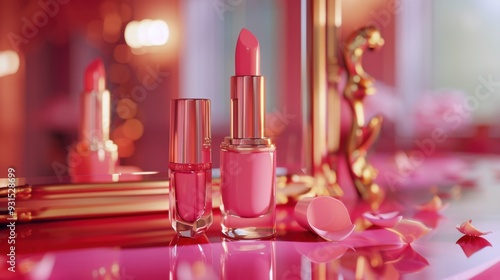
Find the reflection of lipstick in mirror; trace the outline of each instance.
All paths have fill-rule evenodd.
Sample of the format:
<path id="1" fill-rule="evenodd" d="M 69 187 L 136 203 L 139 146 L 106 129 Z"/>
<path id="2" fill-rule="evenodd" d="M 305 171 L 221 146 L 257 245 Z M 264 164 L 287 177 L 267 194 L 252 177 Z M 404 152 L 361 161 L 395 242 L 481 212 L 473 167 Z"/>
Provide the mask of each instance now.
<path id="1" fill-rule="evenodd" d="M 105 70 L 102 60 L 97 59 L 88 65 L 84 77 L 84 91 L 81 95 L 81 107 L 82 105 L 80 132 L 80 138 L 74 149 L 71 150 L 68 156 L 68 163 L 73 182 L 99 182 L 116 181 L 117 177 L 115 173 L 118 162 L 117 146 L 109 139 L 110 119 L 110 111 L 111 103 L 110 94 L 105 85 Z"/>
<path id="2" fill-rule="evenodd" d="M 480 237 L 465 235 L 456 241 L 456 242 L 462 249 L 464 253 L 468 258 L 477 252 L 481 250 L 486 247 L 492 247 L 492 244 L 484 238 Z"/>

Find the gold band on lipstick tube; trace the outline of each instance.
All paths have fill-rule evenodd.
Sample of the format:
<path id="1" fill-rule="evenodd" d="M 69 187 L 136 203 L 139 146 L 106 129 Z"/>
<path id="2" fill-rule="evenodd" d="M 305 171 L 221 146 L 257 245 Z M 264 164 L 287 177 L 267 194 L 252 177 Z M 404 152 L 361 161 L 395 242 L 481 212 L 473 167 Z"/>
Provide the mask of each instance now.
<path id="1" fill-rule="evenodd" d="M 230 137 L 239 139 L 244 138 L 264 138 L 265 101 L 265 78 L 262 76 L 233 76 L 231 79 L 231 112 Z"/>

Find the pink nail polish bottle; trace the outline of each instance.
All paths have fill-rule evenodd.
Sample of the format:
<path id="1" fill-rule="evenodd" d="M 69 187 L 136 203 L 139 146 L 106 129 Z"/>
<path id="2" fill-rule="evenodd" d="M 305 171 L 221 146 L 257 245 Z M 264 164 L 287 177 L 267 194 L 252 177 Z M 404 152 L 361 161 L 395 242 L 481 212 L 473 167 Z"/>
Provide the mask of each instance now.
<path id="1" fill-rule="evenodd" d="M 270 139 L 264 136 L 264 120 L 265 106 L 264 77 L 260 75 L 259 43 L 254 35 L 244 28 L 240 33 L 236 49 L 236 75 L 231 78 L 231 124 L 230 137 L 226 137 L 221 146 L 221 191 L 222 233 L 229 237 L 239 239 L 248 239 L 265 238 L 275 235 L 275 179 L 276 161 L 275 148 Z"/>
<path id="2" fill-rule="evenodd" d="M 212 176 L 210 114 L 210 99 L 172 99 L 170 106 L 170 132 L 169 155 L 169 172 L 170 184 L 169 217 L 173 228 L 180 235 L 186 237 L 194 237 L 203 234 L 212 223 L 212 209 L 211 184 Z"/>

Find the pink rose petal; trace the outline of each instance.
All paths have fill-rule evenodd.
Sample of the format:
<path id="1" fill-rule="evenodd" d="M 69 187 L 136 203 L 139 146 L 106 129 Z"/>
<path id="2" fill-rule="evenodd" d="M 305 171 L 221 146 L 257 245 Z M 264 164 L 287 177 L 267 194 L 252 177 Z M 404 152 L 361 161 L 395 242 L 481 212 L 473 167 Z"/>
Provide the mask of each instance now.
<path id="1" fill-rule="evenodd" d="M 392 227 L 399 222 L 402 218 L 402 216 L 396 211 L 392 212 L 386 213 L 377 213 L 367 212 L 363 214 L 363 217 L 373 224 L 380 227 Z"/>
<path id="2" fill-rule="evenodd" d="M 340 241 L 344 239 L 353 232 L 355 225 L 353 225 L 346 207 L 340 200 L 327 196 L 313 197 L 315 198 L 308 197 L 300 200 L 295 207 L 295 216 L 298 223 L 305 228 L 310 230 L 326 240 L 331 241 Z"/>
<path id="3" fill-rule="evenodd" d="M 443 203 L 440 197 L 436 195 L 434 195 L 432 199 L 429 201 L 423 204 L 416 206 L 417 209 L 421 211 L 426 211 L 435 212 L 446 209 L 446 206 L 447 208 L 448 204 L 443 204 Z"/>
<path id="4" fill-rule="evenodd" d="M 492 244 L 485 239 L 481 237 L 475 236 L 465 235 L 458 239 L 456 243 L 457 244 L 462 248 L 462 249 L 465 254 L 468 258 L 477 252 L 481 250 L 486 247 L 492 247 Z"/>
<path id="5" fill-rule="evenodd" d="M 405 219 L 403 219 L 392 228 L 389 229 L 401 235 L 404 241 L 409 244 L 430 232 L 431 229 L 427 228 L 423 223 L 416 221 Z"/>
<path id="6" fill-rule="evenodd" d="M 472 225 L 472 220 L 468 220 L 460 225 L 461 226 L 456 226 L 457 230 L 466 235 L 472 236 L 476 236 L 476 237 L 484 235 L 491 233 L 491 231 L 485 232 L 480 231 L 474 227 Z"/>

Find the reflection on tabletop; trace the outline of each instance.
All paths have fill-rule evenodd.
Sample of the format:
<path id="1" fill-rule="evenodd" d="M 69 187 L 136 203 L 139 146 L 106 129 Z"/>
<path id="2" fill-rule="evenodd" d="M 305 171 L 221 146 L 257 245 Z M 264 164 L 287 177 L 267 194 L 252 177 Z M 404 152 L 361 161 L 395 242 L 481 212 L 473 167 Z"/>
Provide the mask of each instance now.
<path id="1" fill-rule="evenodd" d="M 166 211 L 158 213 L 99 218 L 55 220 L 43 222 L 16 223 L 16 274 L 7 271 L 8 261 L 6 254 L 0 256 L 1 264 L 0 279 L 166 279 L 287 279 L 444 279 L 448 278 L 467 279 L 485 279 L 500 272 L 500 243 L 497 199 L 500 195 L 500 190 L 495 172 L 500 165 L 500 159 L 489 159 L 481 162 L 475 162 L 465 176 L 467 181 L 475 184 L 434 186 L 413 188 L 403 187 L 390 194 L 377 212 L 372 212 L 368 204 L 361 202 L 345 202 L 353 223 L 357 226 L 352 234 L 340 242 L 328 242 L 300 226 L 294 218 L 294 200 L 277 207 L 277 233 L 275 238 L 264 240 L 236 241 L 224 238 L 220 228 L 221 217 L 219 209 L 214 208 L 214 222 L 206 234 L 195 239 L 179 238 L 172 229 Z M 491 234 L 478 237 L 467 236 L 458 231 L 456 227 L 469 219 L 474 220 L 474 226 Z M 4 227 L 0 233 L 3 240 L 10 232 Z M 5 253 L 8 247 L 2 242 L 2 249 Z"/>

